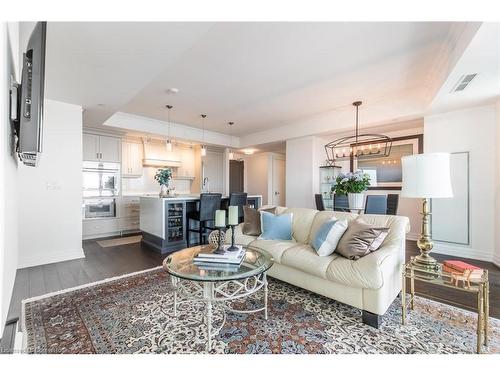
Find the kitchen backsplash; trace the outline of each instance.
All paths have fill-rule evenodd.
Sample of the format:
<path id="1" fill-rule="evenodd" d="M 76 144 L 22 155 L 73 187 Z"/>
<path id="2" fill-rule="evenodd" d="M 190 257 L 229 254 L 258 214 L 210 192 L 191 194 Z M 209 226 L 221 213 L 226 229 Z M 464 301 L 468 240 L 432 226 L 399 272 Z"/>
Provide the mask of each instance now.
<path id="1" fill-rule="evenodd" d="M 122 178 L 122 191 L 125 193 L 153 193 L 160 190 L 159 184 L 154 180 L 154 176 L 159 168 L 151 167 L 144 167 L 142 176 L 138 178 Z M 179 194 L 191 194 L 191 188 L 192 180 L 177 180 L 173 179 L 170 184 L 171 185 L 175 186 L 175 192 Z"/>

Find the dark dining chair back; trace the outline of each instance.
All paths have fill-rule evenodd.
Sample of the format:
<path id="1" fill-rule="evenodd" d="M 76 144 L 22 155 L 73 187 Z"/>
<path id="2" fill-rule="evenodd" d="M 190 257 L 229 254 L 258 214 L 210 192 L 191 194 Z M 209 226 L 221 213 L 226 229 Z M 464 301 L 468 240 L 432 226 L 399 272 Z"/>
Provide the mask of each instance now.
<path id="1" fill-rule="evenodd" d="M 238 206 L 238 217 L 240 221 L 243 218 L 244 214 L 243 207 L 248 204 L 247 203 L 247 193 L 245 192 L 233 192 L 235 193 L 230 193 L 229 200 L 229 206 Z"/>
<path id="2" fill-rule="evenodd" d="M 334 196 L 333 209 L 334 211 L 338 211 L 349 212 L 349 208 L 348 197 L 347 195 L 339 195 L 335 194 Z"/>
<path id="3" fill-rule="evenodd" d="M 387 199 L 387 215 L 397 215 L 399 199 L 399 194 L 388 194 Z"/>
<path id="4" fill-rule="evenodd" d="M 315 194 L 315 197 L 316 209 L 320 211 L 324 211 L 325 209 L 323 198 L 322 194 Z"/>
<path id="5" fill-rule="evenodd" d="M 364 213 L 367 214 L 375 214 L 386 215 L 387 213 L 387 195 L 367 195 L 366 200 L 365 210 Z"/>

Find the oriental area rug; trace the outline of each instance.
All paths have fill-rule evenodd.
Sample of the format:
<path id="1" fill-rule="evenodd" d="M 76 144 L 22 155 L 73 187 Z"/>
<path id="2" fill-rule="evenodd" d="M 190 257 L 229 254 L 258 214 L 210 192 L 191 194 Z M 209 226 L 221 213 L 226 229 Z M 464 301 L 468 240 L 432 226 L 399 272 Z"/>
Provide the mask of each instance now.
<path id="1" fill-rule="evenodd" d="M 211 354 L 293 353 L 302 354 L 391 353 L 400 354 L 423 353 L 474 353 L 476 346 L 476 314 L 423 298 L 417 298 L 415 310 L 409 312 L 407 325 L 401 326 L 401 305 L 397 298 L 385 315 L 379 330 L 362 323 L 360 310 L 269 277 L 268 321 L 262 312 L 253 314 L 225 313 L 225 322 L 213 341 Z M 175 317 L 173 311 L 173 290 L 169 275 L 161 267 L 92 284 L 23 301 L 22 329 L 24 350 L 29 353 L 165 353 L 206 353 L 206 327 L 202 320 L 203 303 L 185 304 Z M 483 352 L 500 353 L 500 320 L 490 318 L 489 345 Z M 259 301 L 252 299 L 240 301 L 240 308 L 255 309 Z M 223 319 L 224 312 L 215 311 L 215 324 Z"/>

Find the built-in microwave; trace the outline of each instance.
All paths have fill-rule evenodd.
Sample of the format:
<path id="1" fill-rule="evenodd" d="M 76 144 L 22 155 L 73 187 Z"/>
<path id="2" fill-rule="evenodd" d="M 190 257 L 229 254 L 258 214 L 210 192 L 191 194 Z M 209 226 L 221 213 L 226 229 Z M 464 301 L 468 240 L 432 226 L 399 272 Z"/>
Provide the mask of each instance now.
<path id="1" fill-rule="evenodd" d="M 115 197 L 119 195 L 120 177 L 120 164 L 116 163 L 111 163 L 93 162 L 85 161 L 83 164 L 83 197 Z"/>
<path id="2" fill-rule="evenodd" d="M 111 218 L 116 217 L 116 204 L 115 199 L 97 198 L 99 199 L 84 199 L 84 218 L 88 219 L 93 218 Z"/>

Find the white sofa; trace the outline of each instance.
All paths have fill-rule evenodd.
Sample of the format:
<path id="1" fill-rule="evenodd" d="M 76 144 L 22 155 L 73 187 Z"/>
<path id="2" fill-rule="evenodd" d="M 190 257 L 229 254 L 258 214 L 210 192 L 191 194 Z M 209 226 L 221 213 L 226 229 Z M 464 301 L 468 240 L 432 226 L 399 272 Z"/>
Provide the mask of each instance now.
<path id="1" fill-rule="evenodd" d="M 243 235 L 242 224 L 235 228 L 235 243 L 254 246 L 270 253 L 274 260 L 274 264 L 268 272 L 269 276 L 328 297 L 363 310 L 363 322 L 375 327 L 379 326 L 381 318 L 401 290 L 401 274 L 405 256 L 405 236 L 410 231 L 408 217 L 383 215 L 359 215 L 365 222 L 379 226 L 389 227 L 389 232 L 381 247 L 376 251 L 358 260 L 350 260 L 334 253 L 330 256 L 320 257 L 310 245 L 318 228 L 328 219 L 334 217 L 351 221 L 357 218 L 357 214 L 333 211 L 318 211 L 313 209 L 277 207 L 277 213 L 292 213 L 292 241 L 258 240 L 256 236 Z M 228 232 L 227 242 L 231 237 Z"/>

